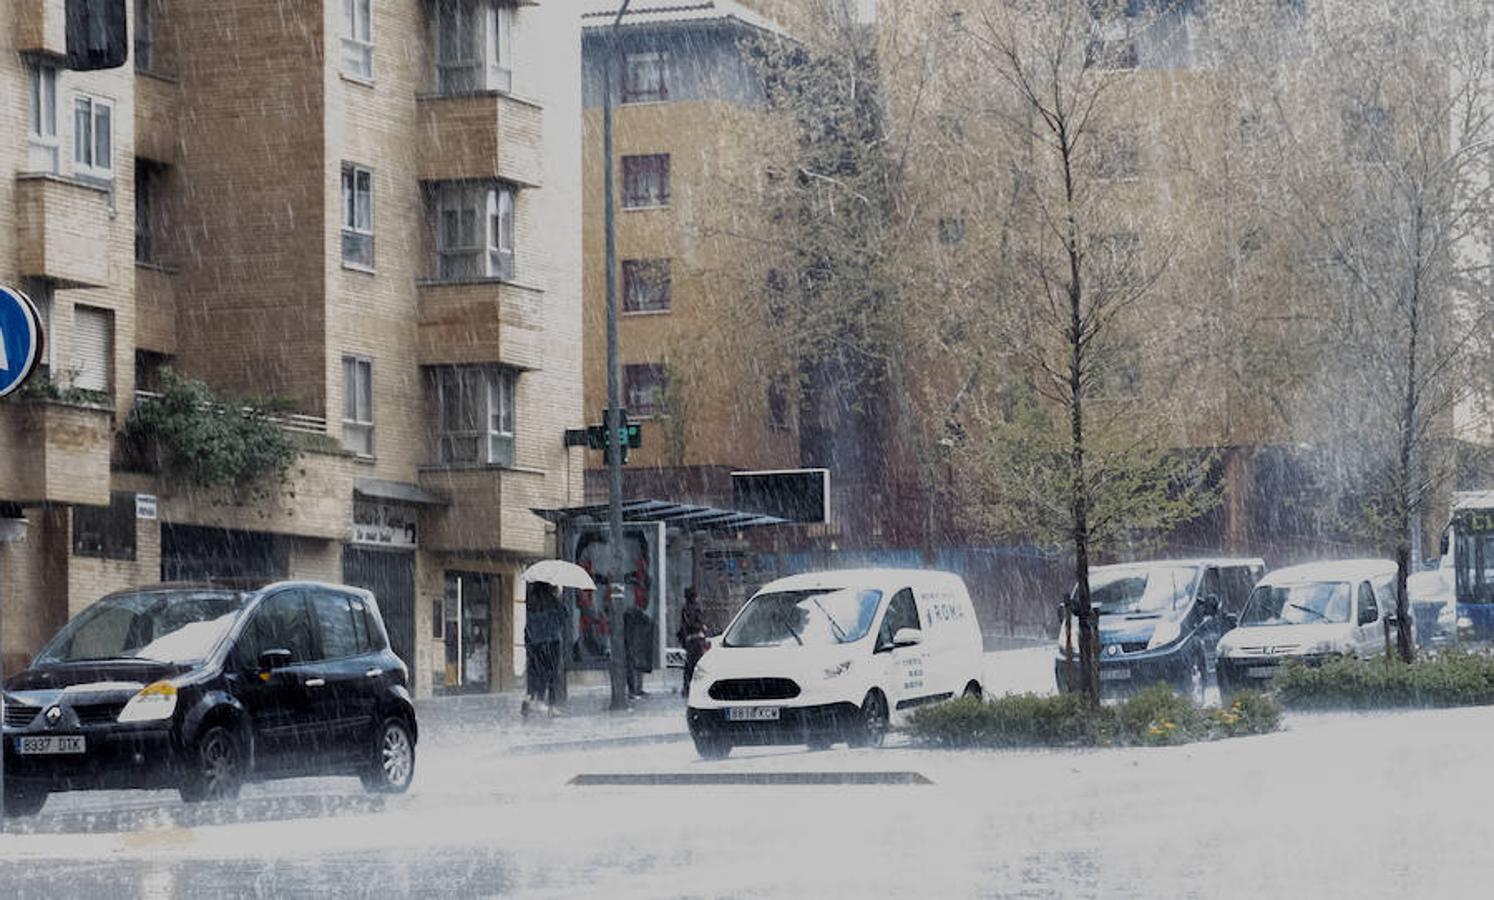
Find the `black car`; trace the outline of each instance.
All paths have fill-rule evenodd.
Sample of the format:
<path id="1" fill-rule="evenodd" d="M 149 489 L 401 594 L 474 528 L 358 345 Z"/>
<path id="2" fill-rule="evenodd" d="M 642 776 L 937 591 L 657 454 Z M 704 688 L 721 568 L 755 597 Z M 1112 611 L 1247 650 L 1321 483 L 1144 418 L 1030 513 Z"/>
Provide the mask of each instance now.
<path id="1" fill-rule="evenodd" d="M 417 730 L 406 665 L 392 652 L 374 595 L 356 588 L 304 582 L 281 582 L 249 590 L 209 584 L 174 584 L 124 591 L 100 599 L 66 624 L 26 670 L 4 682 L 4 810 L 10 816 L 38 812 L 51 791 L 175 787 L 186 801 L 235 798 L 244 780 L 328 774 L 358 775 L 370 791 L 401 792 L 413 778 Z"/>

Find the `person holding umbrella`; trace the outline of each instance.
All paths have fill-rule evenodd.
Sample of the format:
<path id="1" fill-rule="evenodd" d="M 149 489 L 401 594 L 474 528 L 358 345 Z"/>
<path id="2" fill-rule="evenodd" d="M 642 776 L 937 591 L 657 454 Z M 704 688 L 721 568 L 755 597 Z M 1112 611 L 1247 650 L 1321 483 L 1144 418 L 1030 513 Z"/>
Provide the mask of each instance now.
<path id="1" fill-rule="evenodd" d="M 528 697 L 521 706 L 521 714 L 528 714 L 532 702 L 542 704 L 554 714 L 559 691 L 559 674 L 565 630 L 566 609 L 560 599 L 560 590 L 566 587 L 595 591 L 595 583 L 585 570 L 573 564 L 558 560 L 546 560 L 529 567 L 521 577 L 526 584 L 526 617 L 524 635 L 526 654 L 526 685 Z"/>

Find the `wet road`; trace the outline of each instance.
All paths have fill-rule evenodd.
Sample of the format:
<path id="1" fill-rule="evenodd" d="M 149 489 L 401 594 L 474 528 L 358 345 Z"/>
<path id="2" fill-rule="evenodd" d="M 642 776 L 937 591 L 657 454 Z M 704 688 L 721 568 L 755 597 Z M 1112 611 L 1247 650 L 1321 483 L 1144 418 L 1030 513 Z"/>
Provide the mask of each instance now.
<path id="1" fill-rule="evenodd" d="M 1011 896 L 1034 897 L 1487 896 L 1486 823 L 1493 790 L 1486 746 L 1494 731 L 1494 709 L 1472 709 L 1391 715 L 1298 717 L 1280 734 L 1182 748 L 1060 752 L 949 753 L 893 746 L 876 751 L 777 749 L 738 751 L 724 762 L 699 762 L 687 742 L 667 739 L 578 750 L 567 740 L 558 752 L 520 752 L 465 731 L 423 742 L 420 776 L 408 796 L 366 798 L 352 779 L 290 782 L 249 790 L 239 805 L 185 809 L 167 795 L 110 795 L 52 806 L 25 831 L 0 835 L 0 881 L 14 897 L 585 896 Z M 673 719 L 662 703 L 629 726 L 640 735 Z M 917 773 L 899 783 L 825 784 L 848 773 L 876 782 L 882 773 Z M 709 783 L 628 785 L 635 775 Z M 589 786 L 570 783 L 579 775 L 606 776 Z"/>

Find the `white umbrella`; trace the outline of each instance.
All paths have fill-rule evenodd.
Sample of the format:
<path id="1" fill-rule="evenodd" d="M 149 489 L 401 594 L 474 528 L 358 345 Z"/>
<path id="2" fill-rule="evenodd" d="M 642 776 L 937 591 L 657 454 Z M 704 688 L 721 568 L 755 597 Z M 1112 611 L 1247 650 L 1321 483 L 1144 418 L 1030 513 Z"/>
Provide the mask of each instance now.
<path id="1" fill-rule="evenodd" d="M 541 561 L 532 565 L 523 572 L 522 579 L 525 583 L 534 582 L 547 583 L 560 588 L 575 588 L 583 590 L 596 590 L 596 585 L 590 575 L 579 565 L 561 560 L 551 559 Z"/>

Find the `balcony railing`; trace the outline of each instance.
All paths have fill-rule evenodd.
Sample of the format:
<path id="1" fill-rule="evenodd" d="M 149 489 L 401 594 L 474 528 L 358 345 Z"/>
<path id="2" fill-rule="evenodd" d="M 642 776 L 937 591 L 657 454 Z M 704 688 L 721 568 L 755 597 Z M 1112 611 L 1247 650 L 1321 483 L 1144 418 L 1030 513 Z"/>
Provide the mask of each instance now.
<path id="1" fill-rule="evenodd" d="M 240 408 L 243 413 L 248 414 L 259 412 L 268 421 L 286 431 L 297 433 L 319 435 L 326 433 L 326 417 L 295 413 L 267 413 L 248 406 Z M 134 394 L 136 404 L 147 403 L 160 399 L 162 395 L 156 391 L 136 390 Z"/>

